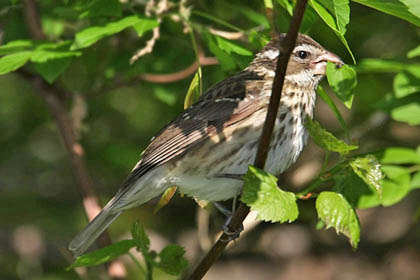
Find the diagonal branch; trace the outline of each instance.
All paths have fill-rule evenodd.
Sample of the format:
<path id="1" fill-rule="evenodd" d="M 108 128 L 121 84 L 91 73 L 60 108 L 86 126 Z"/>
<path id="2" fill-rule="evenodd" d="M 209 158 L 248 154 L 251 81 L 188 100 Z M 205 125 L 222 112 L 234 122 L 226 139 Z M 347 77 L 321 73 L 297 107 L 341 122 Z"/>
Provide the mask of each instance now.
<path id="1" fill-rule="evenodd" d="M 296 5 L 294 13 L 289 30 L 280 48 L 280 53 L 278 61 L 269 105 L 264 125 L 259 144 L 255 162 L 255 166 L 262 169 L 264 168 L 268 152 L 272 134 L 280 102 L 282 88 L 289 58 L 295 45 L 298 32 L 308 0 L 299 0 Z M 195 269 L 189 279 L 192 280 L 196 280 L 201 279 L 220 256 L 227 245 L 229 241 L 229 237 L 224 232 L 222 235 Z M 251 210 L 245 204 L 241 203 L 230 223 L 228 226 L 230 230 L 234 231 L 238 230 L 243 221 Z"/>

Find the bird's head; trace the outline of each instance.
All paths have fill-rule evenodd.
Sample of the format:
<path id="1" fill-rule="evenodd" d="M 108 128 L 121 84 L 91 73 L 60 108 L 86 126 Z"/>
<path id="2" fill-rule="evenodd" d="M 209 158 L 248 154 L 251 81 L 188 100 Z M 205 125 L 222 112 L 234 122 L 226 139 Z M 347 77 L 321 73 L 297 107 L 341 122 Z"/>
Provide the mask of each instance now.
<path id="1" fill-rule="evenodd" d="M 339 68 L 344 64 L 340 58 L 333 53 L 328 51 L 310 37 L 303 34 L 299 34 L 296 41 L 295 47 L 290 57 L 285 79 L 300 84 L 309 84 L 316 87 L 318 83 L 325 75 L 327 62 L 335 63 Z M 250 65 L 250 70 L 257 71 L 257 72 L 264 71 L 270 76 L 274 76 L 274 72 L 276 68 L 278 58 L 280 51 L 280 45 L 287 34 L 281 33 L 283 34 L 276 34 L 273 38 L 261 51 L 257 53 L 254 59 Z"/>

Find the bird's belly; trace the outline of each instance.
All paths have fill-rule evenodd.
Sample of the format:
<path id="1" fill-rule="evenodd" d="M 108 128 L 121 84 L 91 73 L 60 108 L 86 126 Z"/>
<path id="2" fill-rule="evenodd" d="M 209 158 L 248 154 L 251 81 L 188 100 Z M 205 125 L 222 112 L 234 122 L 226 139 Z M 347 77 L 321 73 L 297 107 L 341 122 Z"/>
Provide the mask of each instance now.
<path id="1" fill-rule="evenodd" d="M 212 201 L 221 201 L 229 199 L 237 195 L 241 191 L 242 183 L 241 176 L 247 172 L 248 166 L 254 163 L 261 129 L 256 128 L 249 131 L 246 138 L 235 137 L 235 135 L 228 141 L 216 145 L 210 141 L 206 142 L 198 148 L 196 152 L 186 156 L 177 162 L 179 167 L 174 169 L 171 178 L 171 182 L 179 187 L 180 191 L 186 194 L 203 200 Z M 277 123 L 274 131 L 269 153 L 267 158 L 265 170 L 275 175 L 279 175 L 295 162 L 307 141 L 307 134 L 303 125 L 297 126 L 290 129 L 280 129 L 281 123 Z"/>

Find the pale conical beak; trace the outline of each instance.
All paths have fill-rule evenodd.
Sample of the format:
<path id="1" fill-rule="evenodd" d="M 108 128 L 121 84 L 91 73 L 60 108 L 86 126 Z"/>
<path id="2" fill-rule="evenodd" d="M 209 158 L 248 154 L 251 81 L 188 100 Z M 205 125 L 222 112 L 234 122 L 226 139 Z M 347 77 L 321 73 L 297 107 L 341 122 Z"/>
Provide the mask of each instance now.
<path id="1" fill-rule="evenodd" d="M 313 62 L 312 63 L 312 68 L 314 75 L 325 75 L 326 73 L 326 68 L 327 62 L 330 62 L 335 63 L 338 68 L 340 68 L 344 63 L 338 56 L 331 52 L 325 52 L 325 53 L 321 55 Z"/>

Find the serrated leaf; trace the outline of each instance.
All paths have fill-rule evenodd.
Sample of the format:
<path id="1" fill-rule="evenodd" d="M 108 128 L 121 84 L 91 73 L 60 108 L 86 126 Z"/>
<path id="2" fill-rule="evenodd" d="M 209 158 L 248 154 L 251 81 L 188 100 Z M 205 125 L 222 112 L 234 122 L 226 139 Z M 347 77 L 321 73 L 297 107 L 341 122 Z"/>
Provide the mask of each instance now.
<path id="1" fill-rule="evenodd" d="M 341 155 L 345 155 L 349 153 L 349 152 L 358 148 L 358 146 L 346 144 L 344 141 L 338 139 L 333 135 L 322 127 L 319 123 L 308 118 L 305 125 L 310 135 L 316 144 L 325 149 L 329 151 L 337 152 L 341 154 Z"/>
<path id="2" fill-rule="evenodd" d="M 384 176 L 381 170 L 381 166 L 379 162 L 375 156 L 371 155 L 368 155 L 364 157 L 359 157 L 351 160 L 350 165 L 355 173 L 369 186 L 378 193 L 379 197 L 383 196 L 382 195 L 382 186 L 380 182 L 384 177 Z"/>
<path id="3" fill-rule="evenodd" d="M 123 240 L 116 243 L 110 245 L 101 249 L 95 251 L 78 257 L 73 264 L 68 267 L 67 269 L 78 267 L 95 266 L 112 260 L 122 255 L 127 253 L 130 249 L 136 246 L 135 240 Z"/>
<path id="4" fill-rule="evenodd" d="M 344 65 L 338 69 L 334 63 L 328 62 L 327 65 L 326 70 L 328 82 L 331 87 L 337 96 L 344 104 L 347 108 L 351 109 L 353 98 L 353 91 L 357 85 L 356 72 L 351 68 L 347 65 Z"/>
<path id="5" fill-rule="evenodd" d="M 420 154 L 415 151 L 415 150 L 407 148 L 399 147 L 390 147 L 385 150 L 382 155 L 380 160 L 382 164 L 420 164 Z"/>
<path id="6" fill-rule="evenodd" d="M 88 47 L 104 37 L 112 35 L 118 33 L 127 28 L 135 26 L 139 29 L 138 25 L 144 22 L 149 22 L 151 19 L 142 18 L 138 16 L 129 16 L 120 20 L 109 23 L 104 26 L 97 26 L 89 27 L 81 31 L 76 34 L 74 42 L 70 48 L 70 50 L 75 50 Z M 140 34 L 142 32 L 136 31 Z"/>
<path id="7" fill-rule="evenodd" d="M 166 189 L 165 191 L 162 195 L 159 201 L 154 208 L 153 213 L 155 214 L 162 208 L 167 205 L 172 198 L 175 193 L 176 193 L 177 188 L 176 186 Z"/>
<path id="8" fill-rule="evenodd" d="M 412 14 L 409 10 L 409 8 L 398 0 L 352 0 L 352 1 L 380 11 L 400 18 L 420 27 L 420 18 Z M 414 0 L 412 1 L 418 1 Z"/>
<path id="9" fill-rule="evenodd" d="M 245 56 L 251 56 L 253 55 L 252 52 L 241 46 L 233 42 L 218 36 L 216 36 L 216 40 L 219 47 L 219 48 L 223 50 L 229 54 L 234 53 Z"/>
<path id="10" fill-rule="evenodd" d="M 199 99 L 200 95 L 200 85 L 199 85 L 201 78 L 200 80 L 199 72 L 197 71 L 194 76 L 191 82 L 184 100 L 184 109 L 186 109 L 196 102 Z"/>
<path id="11" fill-rule="evenodd" d="M 169 245 L 163 249 L 159 254 L 160 261 L 158 263 L 158 267 L 167 273 L 171 275 L 179 275 L 186 269 L 188 265 L 188 261 L 184 258 L 185 251 L 183 247 L 176 245 Z"/>
<path id="12" fill-rule="evenodd" d="M 25 52 L 20 52 L 4 56 L 0 58 L 0 75 L 6 74 L 19 68 L 23 66 L 30 58 L 33 52 L 29 51 L 23 51 Z"/>
<path id="13" fill-rule="evenodd" d="M 253 210 L 258 212 L 257 219 L 272 222 L 281 222 L 281 223 L 294 221 L 298 216 L 298 210 L 296 202 L 296 197 L 294 193 L 283 191 L 277 185 L 277 178 L 274 176 L 262 170 L 249 165 L 248 172 L 243 176 L 244 184 L 241 197 L 241 201 L 247 205 Z"/>
<path id="14" fill-rule="evenodd" d="M 132 225 L 131 232 L 133 240 L 138 248 L 140 248 L 141 252 L 144 254 L 148 254 L 150 244 L 150 240 L 145 231 L 142 225 L 137 221 Z"/>
<path id="15" fill-rule="evenodd" d="M 327 229 L 331 227 L 335 228 L 337 233 L 342 233 L 349 238 L 352 247 L 357 248 L 358 243 L 360 238 L 360 226 L 358 218 L 356 213 L 354 209 L 345 198 L 343 195 L 335 192 L 321 192 L 316 200 L 316 209 L 319 217 L 326 225 Z"/>
<path id="16" fill-rule="evenodd" d="M 321 86 L 318 86 L 317 91 L 318 94 L 330 108 L 333 112 L 346 134 L 348 134 L 348 129 L 345 121 L 335 104 L 331 98 L 325 91 Z"/>
<path id="17" fill-rule="evenodd" d="M 34 63 L 34 67 L 37 72 L 49 83 L 52 84 L 67 68 L 70 64 L 72 60 L 72 58 L 61 58 L 63 59 L 58 59 L 50 60 L 44 63 Z"/>

